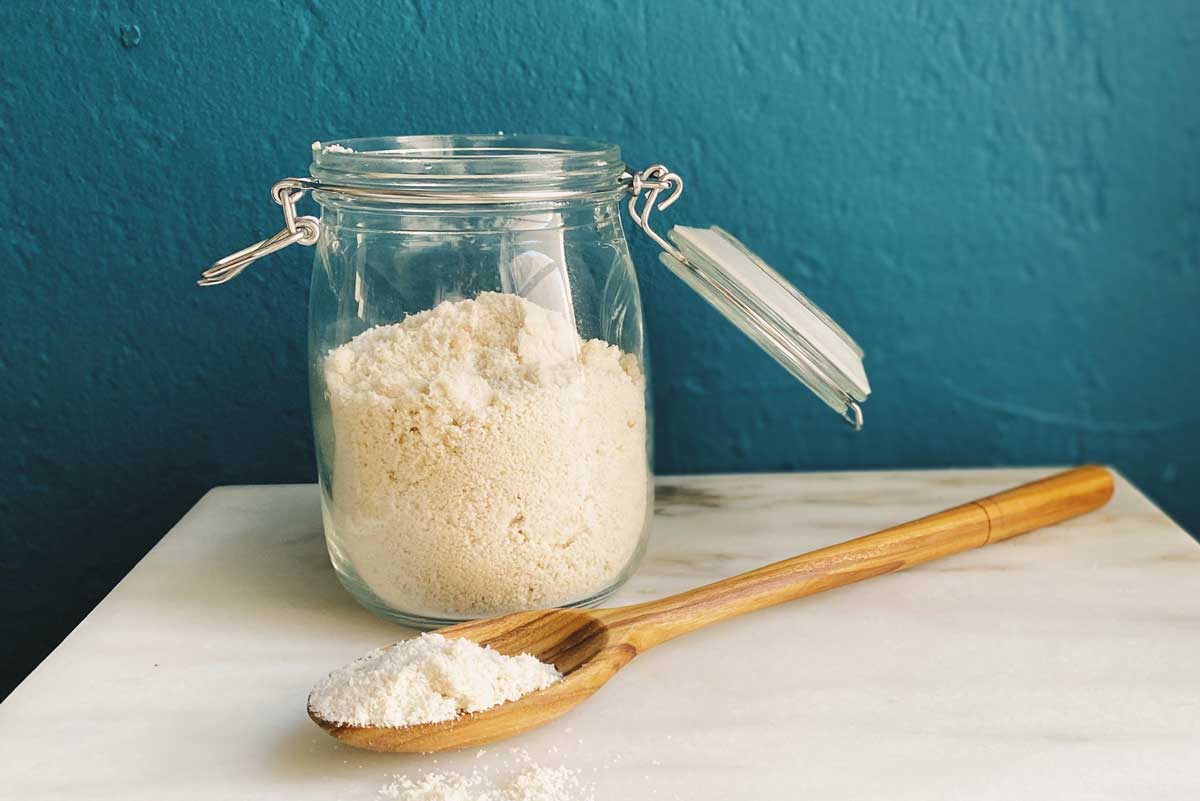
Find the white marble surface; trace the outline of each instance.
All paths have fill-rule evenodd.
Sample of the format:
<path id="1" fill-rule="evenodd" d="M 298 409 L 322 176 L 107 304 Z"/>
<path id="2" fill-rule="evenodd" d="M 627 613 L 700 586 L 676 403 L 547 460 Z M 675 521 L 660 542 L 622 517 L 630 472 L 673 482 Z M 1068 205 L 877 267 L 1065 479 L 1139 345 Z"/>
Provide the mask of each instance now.
<path id="1" fill-rule="evenodd" d="M 997 545 L 743 617 L 664 645 L 636 659 L 599 694 L 562 721 L 512 742 L 544 765 L 572 765 L 596 786 L 597 799 L 889 799 L 1189 799 L 1200 799 L 1200 546 L 1122 479 L 1112 504 L 1091 516 Z M 322 734 L 304 716 L 306 691 L 326 671 L 406 632 L 359 609 L 336 583 L 324 552 L 315 486 L 216 488 L 195 507 L 0 708 L 0 797 L 30 801 L 45 799 L 371 799 L 393 773 L 504 766 L 509 747 L 434 757 L 383 755 L 350 750 Z M 1036 469 L 664 478 L 653 544 L 642 569 L 614 601 L 627 602 L 663 595 L 905 520 L 1046 474 Z"/>

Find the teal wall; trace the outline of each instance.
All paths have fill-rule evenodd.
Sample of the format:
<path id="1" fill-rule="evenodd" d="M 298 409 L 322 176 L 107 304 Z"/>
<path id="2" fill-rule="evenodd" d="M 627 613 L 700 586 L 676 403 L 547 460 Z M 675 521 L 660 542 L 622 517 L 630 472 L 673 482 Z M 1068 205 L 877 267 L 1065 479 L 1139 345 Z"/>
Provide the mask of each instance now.
<path id="1" fill-rule="evenodd" d="M 635 243 L 652 332 L 660 470 L 671 472 L 1113 462 L 1192 531 L 1200 530 L 1200 358 L 1200 2 L 1102 0 L 711 2 L 206 2 L 8 3 L 0 11 L 0 208 L 0 321 L 0 416 L 5 422 L 0 528 L 0 694 L 35 664 L 206 489 L 220 483 L 313 481 L 304 363 L 308 252 L 295 247 L 222 289 L 199 291 L 192 282 L 209 261 L 279 227 L 266 190 L 277 178 L 304 173 L 311 140 L 362 134 L 503 131 L 574 133 L 618 141 L 632 164 L 667 162 L 688 181 L 671 220 L 730 228 L 823 305 L 865 346 L 874 390 L 862 434 L 856 435 L 658 265 L 644 240 Z"/>

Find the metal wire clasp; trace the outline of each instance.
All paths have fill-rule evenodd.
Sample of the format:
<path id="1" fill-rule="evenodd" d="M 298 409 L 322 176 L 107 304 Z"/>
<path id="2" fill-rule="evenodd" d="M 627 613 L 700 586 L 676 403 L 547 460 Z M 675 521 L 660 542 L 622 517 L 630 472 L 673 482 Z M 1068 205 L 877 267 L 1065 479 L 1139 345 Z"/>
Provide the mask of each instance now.
<path id="1" fill-rule="evenodd" d="M 281 231 L 270 237 L 220 259 L 202 273 L 202 277 L 197 283 L 202 287 L 219 285 L 233 279 L 254 261 L 296 243 L 307 246 L 315 245 L 319 237 L 319 220 L 312 216 L 296 216 L 296 204 L 310 188 L 302 179 L 289 178 L 276 183 L 271 189 L 272 199 L 282 207 L 285 225 Z"/>
<path id="2" fill-rule="evenodd" d="M 686 262 L 686 258 L 676 247 L 658 234 L 651 226 L 649 221 L 651 213 L 656 210 L 661 211 L 668 208 L 678 200 L 683 190 L 682 178 L 661 164 L 656 164 L 637 173 L 628 173 L 621 178 L 628 183 L 631 196 L 628 201 L 628 210 L 631 217 L 644 233 L 666 251 L 681 261 Z M 664 199 L 658 200 L 665 191 L 669 193 Z"/>

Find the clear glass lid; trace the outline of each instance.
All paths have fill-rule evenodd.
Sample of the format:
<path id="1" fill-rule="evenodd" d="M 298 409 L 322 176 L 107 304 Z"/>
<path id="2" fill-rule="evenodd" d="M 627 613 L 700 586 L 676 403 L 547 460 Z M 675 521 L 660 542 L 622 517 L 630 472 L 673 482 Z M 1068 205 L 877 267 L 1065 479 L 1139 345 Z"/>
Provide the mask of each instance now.
<path id="1" fill-rule="evenodd" d="M 796 288 L 729 233 L 717 227 L 701 228 L 674 226 L 667 234 L 674 248 L 659 254 L 663 263 L 792 374 L 858 430 L 862 425 L 861 404 L 871 391 L 863 363 L 863 351 L 846 332 Z"/>

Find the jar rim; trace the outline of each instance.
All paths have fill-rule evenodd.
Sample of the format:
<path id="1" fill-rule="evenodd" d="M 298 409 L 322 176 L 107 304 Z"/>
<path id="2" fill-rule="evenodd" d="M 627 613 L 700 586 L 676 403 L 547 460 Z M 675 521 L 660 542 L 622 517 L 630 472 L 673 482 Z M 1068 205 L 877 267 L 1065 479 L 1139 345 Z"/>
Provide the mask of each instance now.
<path id="1" fill-rule="evenodd" d="M 585 194 L 619 192 L 625 168 L 619 146 L 592 139 L 571 136 L 496 134 L 456 134 L 349 138 L 312 143 L 311 176 L 322 184 L 426 192 L 451 192 L 465 197 L 511 191 L 568 190 Z"/>

